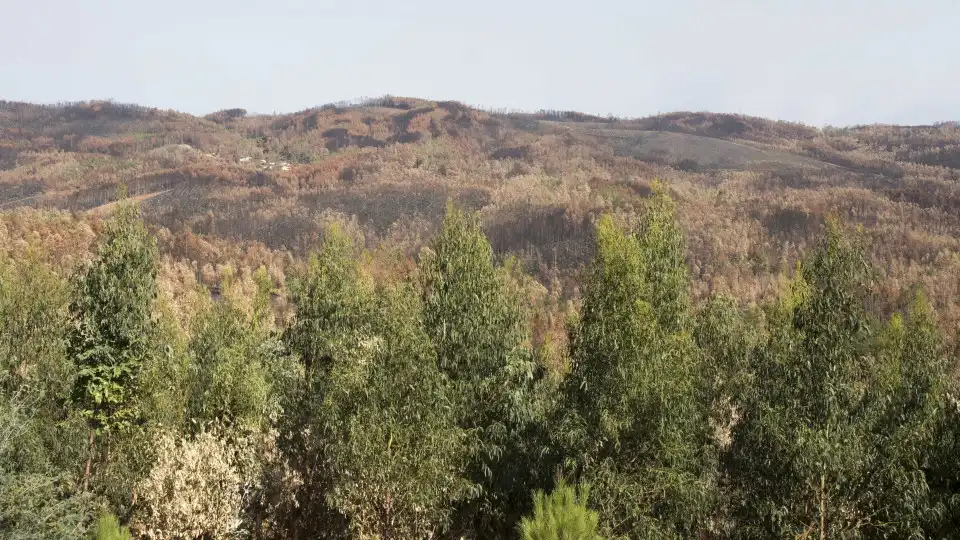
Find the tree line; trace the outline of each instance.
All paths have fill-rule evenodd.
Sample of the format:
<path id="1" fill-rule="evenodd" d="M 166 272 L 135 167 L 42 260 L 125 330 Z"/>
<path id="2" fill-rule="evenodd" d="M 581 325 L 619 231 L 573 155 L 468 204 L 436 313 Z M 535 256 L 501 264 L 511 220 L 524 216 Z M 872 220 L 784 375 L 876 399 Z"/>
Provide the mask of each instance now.
<path id="1" fill-rule="evenodd" d="M 559 347 L 533 346 L 527 306 L 513 265 L 497 263 L 477 216 L 450 206 L 440 231 L 414 263 L 399 256 L 391 273 L 372 272 L 366 253 L 334 225 L 284 291 L 296 315 L 279 321 L 273 308 L 278 286 L 259 270 L 246 290 L 228 273 L 216 300 L 199 293 L 184 318 L 157 287 L 158 249 L 132 202 L 121 204 L 102 229 L 94 257 L 66 280 L 34 256 L 0 262 L 0 536 L 13 539 L 220 538 L 525 538 L 950 538 L 960 523 L 960 409 L 954 397 L 953 355 L 921 290 L 906 311 L 886 316 L 869 309 L 875 276 L 858 233 L 832 221 L 776 301 L 752 308 L 722 295 L 694 305 L 683 237 L 666 187 L 657 185 L 636 225 L 605 217 L 595 225 L 596 254 L 582 275 L 580 303 L 566 322 L 566 341 Z"/>

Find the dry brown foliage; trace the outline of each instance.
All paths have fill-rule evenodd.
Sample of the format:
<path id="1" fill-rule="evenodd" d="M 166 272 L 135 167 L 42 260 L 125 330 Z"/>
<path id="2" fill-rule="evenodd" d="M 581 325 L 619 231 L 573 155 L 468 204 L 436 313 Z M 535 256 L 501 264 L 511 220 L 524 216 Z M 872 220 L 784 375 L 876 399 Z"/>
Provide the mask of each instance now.
<path id="1" fill-rule="evenodd" d="M 88 211 L 111 202 L 122 183 L 133 196 L 150 195 L 140 203 L 167 257 L 172 282 L 188 288 L 195 282 L 215 286 L 225 268 L 267 268 L 278 285 L 318 239 L 329 218 L 350 222 L 368 248 L 386 247 L 375 259 L 378 272 L 405 272 L 395 252 L 412 259 L 433 232 L 448 199 L 479 212 L 497 253 L 513 256 L 544 285 L 558 315 L 576 294 L 575 276 L 592 252 L 592 223 L 600 213 L 615 213 L 628 222 L 635 219 L 655 177 L 671 187 L 686 236 L 695 297 L 726 292 L 753 304 L 773 295 L 831 214 L 864 227 L 880 277 L 877 287 L 883 294 L 882 310 L 901 307 L 907 290 L 920 283 L 927 288 L 946 325 L 953 328 L 960 319 L 957 289 L 960 278 L 960 126 L 952 122 L 930 126 L 863 126 L 822 129 L 743 116 L 685 112 L 640 119 L 608 119 L 567 112 L 511 114 L 477 110 L 458 103 L 387 97 L 352 104 L 342 103 L 280 116 L 252 116 L 236 108 L 200 118 L 170 111 L 103 102 L 42 106 L 0 101 L 0 249 L 16 254 L 37 245 L 66 269 L 84 256 L 97 228 Z M 545 343 L 558 336 L 559 316 L 537 323 L 539 340 Z"/>

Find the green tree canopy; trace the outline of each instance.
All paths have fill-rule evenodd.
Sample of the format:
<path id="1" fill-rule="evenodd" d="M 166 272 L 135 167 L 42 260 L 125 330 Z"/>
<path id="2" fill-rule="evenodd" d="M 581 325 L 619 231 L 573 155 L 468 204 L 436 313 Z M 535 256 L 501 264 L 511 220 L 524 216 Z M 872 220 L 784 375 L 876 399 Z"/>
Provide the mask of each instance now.
<path id="1" fill-rule="evenodd" d="M 742 418 L 736 427 L 729 464 L 740 501 L 737 522 L 738 533 L 749 538 L 804 534 L 842 538 L 921 537 L 930 506 L 926 460 L 935 436 L 936 417 L 943 408 L 943 354 L 929 305 L 919 296 L 904 320 L 897 314 L 879 337 L 873 337 L 871 319 L 865 308 L 872 273 L 861 240 L 844 233 L 837 222 L 831 221 L 821 242 L 795 280 L 792 291 L 771 314 L 769 335 L 753 357 L 751 390 L 744 401 Z"/>
<path id="2" fill-rule="evenodd" d="M 458 501 L 468 498 L 475 490 L 464 474 L 470 447 L 468 431 L 459 426 L 453 386 L 437 366 L 429 340 L 424 333 L 419 299 L 412 287 L 400 286 L 382 292 L 377 308 L 378 322 L 375 332 L 358 344 L 353 355 L 334 358 L 334 366 L 329 373 L 318 421 L 327 437 L 323 447 L 330 469 L 332 486 L 329 498 L 335 507 L 350 518 L 351 529 L 357 537 L 387 539 L 435 537 L 449 526 L 451 510 Z"/>
<path id="3" fill-rule="evenodd" d="M 68 353 L 78 369 L 72 393 L 74 406 L 90 427 L 87 461 L 82 485 L 87 488 L 94 459 L 95 435 L 116 432 L 141 423 L 143 416 L 137 397 L 141 370 L 151 354 L 156 351 L 152 307 L 157 291 L 156 281 L 158 252 L 155 239 L 147 231 L 134 204 L 126 201 L 119 205 L 114 214 L 104 225 L 94 260 L 81 269 L 75 277 L 70 313 Z M 125 479 L 121 482 L 104 482 L 103 487 L 125 490 L 130 481 L 124 469 L 119 475 Z M 107 462 L 106 447 L 97 460 Z M 121 452 L 121 457 L 131 457 L 140 453 Z"/>
<path id="4" fill-rule="evenodd" d="M 936 474 L 930 471 L 939 465 L 935 450 L 941 418 L 949 414 L 950 403 L 947 398 L 946 350 L 938 329 L 934 312 L 921 291 L 917 293 L 904 318 L 895 313 L 877 341 L 877 362 L 866 398 L 877 454 L 870 482 L 875 499 L 870 502 L 876 509 L 876 518 L 870 521 L 871 534 L 904 537 L 937 537 L 935 525 L 942 517 L 936 503 Z"/>
<path id="5" fill-rule="evenodd" d="M 74 399 L 95 430 L 111 430 L 137 420 L 137 412 L 131 406 L 138 376 L 146 355 L 151 349 L 149 341 L 152 334 L 151 306 L 156 295 L 157 255 L 156 242 L 143 225 L 136 206 L 131 203 L 123 203 L 106 223 L 98 245 L 96 258 L 78 274 L 70 310 L 72 317 L 69 345 L 69 354 L 79 368 L 73 394 Z"/>
<path id="6" fill-rule="evenodd" d="M 529 436 L 533 413 L 531 394 L 533 367 L 528 331 L 520 301 L 507 286 L 504 269 L 494 264 L 492 249 L 481 229 L 478 218 L 449 204 L 442 228 L 420 262 L 426 332 L 435 349 L 440 370 L 456 385 L 459 424 L 476 434 L 474 456 L 469 466 L 470 478 L 482 488 L 483 496 L 464 510 L 462 520 L 470 520 L 474 529 L 487 530 L 487 534 L 505 534 L 484 527 L 504 528 L 504 524 L 514 523 L 527 504 L 532 481 L 539 471 L 532 460 L 534 437 Z"/>
<path id="7" fill-rule="evenodd" d="M 609 217 L 602 218 L 597 227 L 597 250 L 583 285 L 583 304 L 579 320 L 572 326 L 570 339 L 572 371 L 564 386 L 569 413 L 558 433 L 568 457 L 568 464 L 594 487 L 595 501 L 605 530 L 612 536 L 647 537 L 689 537 L 704 528 L 711 508 L 711 481 L 703 466 L 707 429 L 707 409 L 699 398 L 703 386 L 697 353 L 687 322 L 685 270 L 650 262 L 655 253 L 672 252 L 679 241 L 669 225 L 673 212 L 661 193 L 651 204 L 639 234 L 626 233 Z M 674 264 L 684 265 L 681 257 L 674 257 Z"/>
<path id="8" fill-rule="evenodd" d="M 221 284 L 222 298 L 217 301 L 208 301 L 194 317 L 192 335 L 187 352 L 189 356 L 188 401 L 187 405 L 191 420 L 261 430 L 267 425 L 270 415 L 279 412 L 280 405 L 273 378 L 275 369 L 286 360 L 272 341 L 273 317 L 269 304 L 272 285 L 262 268 L 254 277 L 256 289 L 250 306 L 245 306 L 234 285 L 234 277 L 228 273 Z"/>

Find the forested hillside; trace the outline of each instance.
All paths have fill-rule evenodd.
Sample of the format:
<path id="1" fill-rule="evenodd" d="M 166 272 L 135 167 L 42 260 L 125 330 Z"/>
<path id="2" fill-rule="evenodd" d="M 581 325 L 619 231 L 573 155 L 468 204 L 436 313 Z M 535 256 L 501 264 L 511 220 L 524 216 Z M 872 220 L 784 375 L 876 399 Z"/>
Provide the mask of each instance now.
<path id="1" fill-rule="evenodd" d="M 68 227 L 84 227 L 109 208 L 122 184 L 139 201 L 147 224 L 159 237 L 161 254 L 210 287 L 218 285 L 224 265 L 266 266 L 276 282 L 315 245 L 324 223 L 332 219 L 349 223 L 350 232 L 368 248 L 386 245 L 413 256 L 436 231 L 448 200 L 481 214 L 482 225 L 498 257 L 514 255 L 527 271 L 565 300 L 577 297 L 575 276 L 593 254 L 592 230 L 599 216 L 608 213 L 634 221 L 655 177 L 670 187 L 687 241 L 694 296 L 698 301 L 713 293 L 728 293 L 750 304 L 771 298 L 833 214 L 851 225 L 863 224 L 870 257 L 883 274 L 876 284 L 888 311 L 907 307 L 912 285 L 922 281 L 947 328 L 960 320 L 957 289 L 960 224 L 960 127 L 955 123 L 907 127 L 881 125 L 822 129 L 737 115 L 678 113 L 631 120 L 561 112 L 526 114 L 476 110 L 458 103 L 387 97 L 355 103 L 341 103 L 279 116 L 247 115 L 243 109 L 229 109 L 203 117 L 107 101 L 45 106 L 0 101 L 0 211 L 14 212 L 25 222 L 36 218 L 16 208 L 60 209 L 73 213 Z M 88 246 L 80 241 L 61 248 L 78 257 Z M 18 239 L 27 231 L 6 222 L 7 235 Z"/>
<path id="2" fill-rule="evenodd" d="M 960 418 L 956 372 L 960 219 L 960 127 L 953 125 L 824 129 L 738 116 L 684 113 L 632 120 L 558 112 L 523 114 L 475 110 L 457 103 L 385 98 L 276 116 L 249 116 L 237 108 L 203 117 L 104 102 L 52 106 L 0 103 L 0 537 L 17 539 L 128 538 L 525 538 L 953 538 L 960 521 Z"/>

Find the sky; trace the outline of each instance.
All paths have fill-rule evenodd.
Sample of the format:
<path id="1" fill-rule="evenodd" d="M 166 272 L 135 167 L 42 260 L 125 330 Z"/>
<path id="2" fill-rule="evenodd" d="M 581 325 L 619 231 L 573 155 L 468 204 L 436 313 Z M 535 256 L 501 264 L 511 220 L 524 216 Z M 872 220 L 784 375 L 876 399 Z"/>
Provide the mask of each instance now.
<path id="1" fill-rule="evenodd" d="M 556 109 L 635 117 L 680 110 L 741 113 L 820 126 L 874 123 L 922 124 L 960 119 L 960 1 L 954 0 L 618 0 L 527 0 L 468 2 L 453 0 L 269 0 L 0 0 L 0 99 L 46 103 L 106 99 L 202 114 L 238 106 L 254 113 L 292 112 L 340 100 L 386 95 L 460 101 L 470 105 L 523 110 Z"/>

